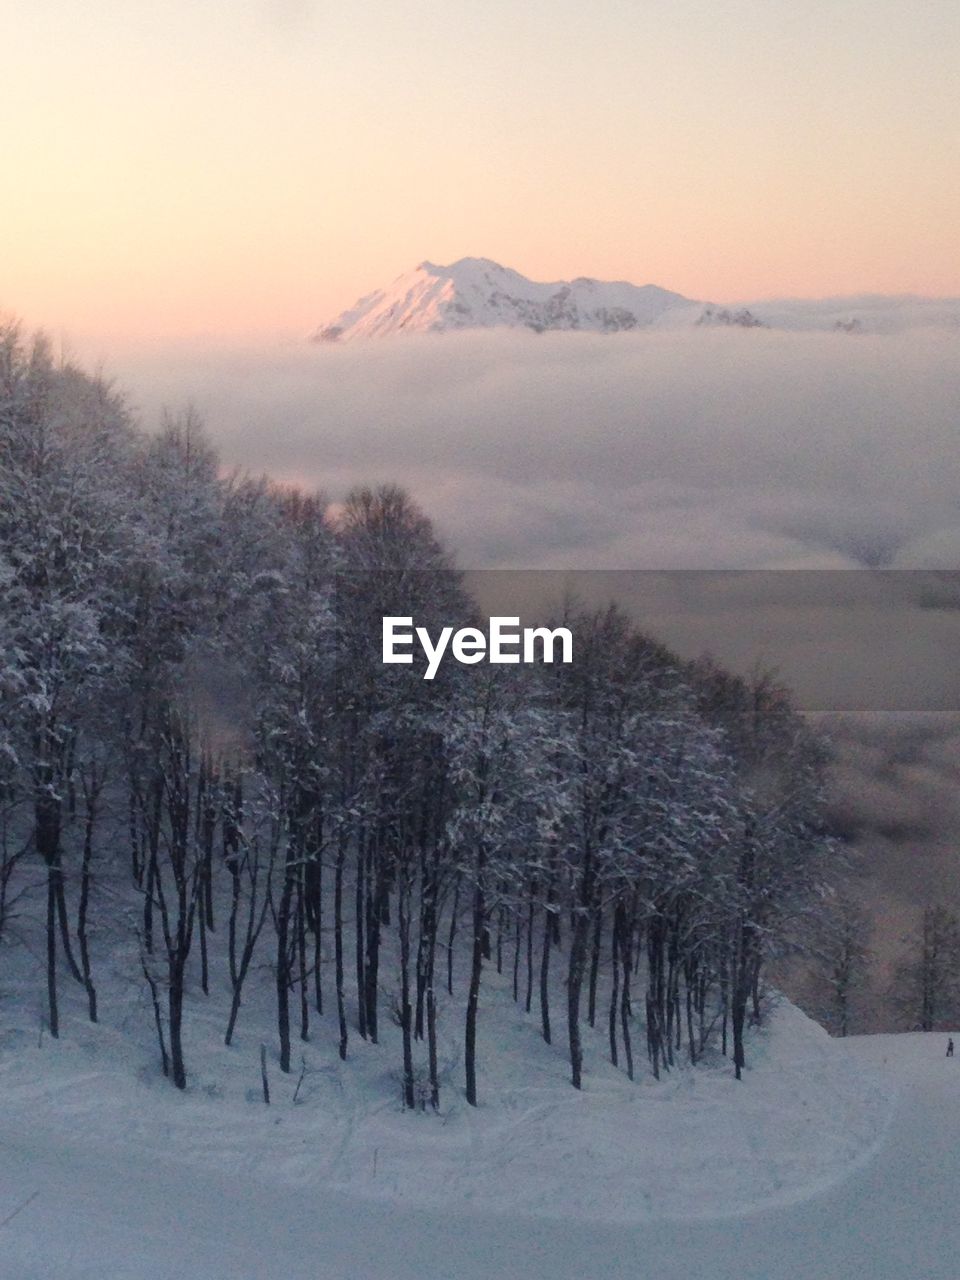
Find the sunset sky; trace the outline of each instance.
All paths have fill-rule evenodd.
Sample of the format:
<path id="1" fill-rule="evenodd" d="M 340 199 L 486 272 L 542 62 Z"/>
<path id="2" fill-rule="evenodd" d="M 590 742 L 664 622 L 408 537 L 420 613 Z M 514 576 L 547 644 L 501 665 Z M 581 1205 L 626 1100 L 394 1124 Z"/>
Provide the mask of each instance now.
<path id="1" fill-rule="evenodd" d="M 2 0 L 1 309 L 74 337 L 302 332 L 425 258 L 444 263 L 465 255 L 490 256 L 540 280 L 587 275 L 655 282 L 697 298 L 725 299 L 870 291 L 960 295 L 960 9 L 955 0 L 518 0 L 359 0 L 335 5 L 305 0 Z"/>

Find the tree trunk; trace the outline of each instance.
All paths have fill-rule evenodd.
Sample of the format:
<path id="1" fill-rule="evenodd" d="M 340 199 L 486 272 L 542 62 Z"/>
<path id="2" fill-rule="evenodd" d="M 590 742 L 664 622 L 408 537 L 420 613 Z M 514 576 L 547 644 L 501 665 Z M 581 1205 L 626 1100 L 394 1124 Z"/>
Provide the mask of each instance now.
<path id="1" fill-rule="evenodd" d="M 56 971 L 56 940 L 57 934 L 55 872 L 50 866 L 47 877 L 47 918 L 46 937 L 48 1009 L 49 1030 L 52 1038 L 59 1038 L 59 1022 Z"/>
<path id="2" fill-rule="evenodd" d="M 617 1022 L 619 1010 L 619 986 L 620 982 L 619 961 L 622 907 L 618 904 L 614 910 L 611 943 L 611 990 L 608 1017 L 608 1032 L 610 1048 L 611 1065 L 618 1066 Z"/>
<path id="3" fill-rule="evenodd" d="M 295 915 L 296 949 L 298 968 L 298 980 L 300 1015 L 300 1039 L 304 1042 L 309 1041 L 309 1005 L 306 948 L 305 904 L 305 890 L 303 882 L 303 871 L 298 879 L 297 904 Z"/>
<path id="4" fill-rule="evenodd" d="M 183 1091 L 186 1087 L 186 1076 L 182 1040 L 182 1020 L 184 989 L 184 976 L 183 965 L 178 959 L 170 964 L 169 973 L 168 1018 L 170 1045 L 170 1058 L 172 1075 L 174 1086 Z"/>
<path id="5" fill-rule="evenodd" d="M 364 984 L 362 995 L 365 1006 L 365 1018 L 368 1037 L 373 1044 L 378 1043 L 378 999 L 379 957 L 385 893 L 379 855 L 368 862 L 366 877 L 366 914 L 365 923 L 366 931 L 364 969 Z"/>
<path id="6" fill-rule="evenodd" d="M 545 907 L 540 969 L 540 980 L 539 987 L 542 1030 L 543 1038 L 547 1044 L 551 1044 L 551 1035 L 549 997 L 549 974 L 552 930 L 549 910 Z"/>
<path id="7" fill-rule="evenodd" d="M 458 877 L 454 890 L 447 946 L 447 982 L 448 994 L 453 995 L 453 966 L 454 944 L 456 935 L 459 909 L 459 902 L 460 886 Z"/>
<path id="8" fill-rule="evenodd" d="M 290 988 L 290 966 L 289 929 L 294 881 L 294 872 L 291 855 L 288 850 L 286 862 L 283 887 L 277 913 L 277 939 L 276 984 L 278 1029 L 280 1045 L 280 1070 L 289 1074 L 291 1058 L 289 996 Z"/>
<path id="9" fill-rule="evenodd" d="M 624 916 L 619 938 L 621 950 L 622 966 L 621 1007 L 621 1028 L 627 1074 L 629 1079 L 634 1080 L 634 1068 L 630 1028 L 631 1006 L 631 984 L 633 952 L 633 940 L 635 928 L 635 904 L 628 919 Z"/>
<path id="10" fill-rule="evenodd" d="M 572 929 L 567 984 L 567 1008 L 568 1034 L 572 1084 L 575 1089 L 582 1089 L 582 1044 L 579 1021 L 581 992 L 586 964 L 589 922 L 585 912 L 577 915 Z"/>
<path id="11" fill-rule="evenodd" d="M 205 915 L 201 908 L 198 918 L 198 924 L 201 967 L 201 989 L 205 995 L 209 995 L 209 972 Z"/>
<path id="12" fill-rule="evenodd" d="M 533 987 L 534 957 L 535 896 L 536 892 L 535 885 L 531 889 L 528 905 L 526 929 L 526 974 L 525 1013 L 531 1013 Z"/>
<path id="13" fill-rule="evenodd" d="M 96 818 L 96 802 L 89 793 L 86 798 L 86 811 L 77 924 L 77 935 L 84 985 L 87 993 L 89 1018 L 92 1023 L 97 1023 L 97 995 L 92 979 L 87 934 L 87 924 L 93 844 L 93 835 Z"/>
<path id="14" fill-rule="evenodd" d="M 482 853 L 478 858 L 480 869 L 473 897 L 472 926 L 472 956 L 466 1015 L 465 1050 L 466 1097 L 469 1105 L 478 1106 L 476 1075 L 476 1037 L 479 994 L 484 953 L 484 939 L 486 923 L 484 893 L 482 882 Z"/>
<path id="15" fill-rule="evenodd" d="M 409 888 L 406 882 L 405 871 L 401 870 L 397 905 L 400 952 L 401 1000 L 400 1014 L 402 1041 L 403 1083 L 404 1105 L 411 1110 L 415 1107 L 412 1041 L 413 1013 L 410 996 L 410 917 Z"/>
<path id="16" fill-rule="evenodd" d="M 342 911 L 344 866 L 346 853 L 346 838 L 343 834 L 338 843 L 334 890 L 335 934 L 335 980 L 339 1033 L 339 1042 L 338 1049 L 340 1060 L 345 1061 L 347 1056 L 348 1036 L 344 991 L 344 956 Z"/>
<path id="17" fill-rule="evenodd" d="M 514 1004 L 519 1002 L 519 977 L 521 946 L 522 924 L 519 910 L 515 916 L 513 961 L 512 970 L 512 989 Z"/>
<path id="18" fill-rule="evenodd" d="M 358 1010 L 358 1030 L 361 1037 L 366 1040 L 368 1034 L 366 1015 L 365 945 L 364 932 L 366 888 L 365 884 L 366 832 L 361 828 L 359 833 L 356 860 L 355 913 L 355 945 L 356 979 Z"/>
<path id="19" fill-rule="evenodd" d="M 603 915 L 602 909 L 596 908 L 594 915 L 594 923 L 591 953 L 588 1000 L 588 1021 L 591 1028 L 595 1027 L 596 1017 L 597 991 L 601 950 Z"/>

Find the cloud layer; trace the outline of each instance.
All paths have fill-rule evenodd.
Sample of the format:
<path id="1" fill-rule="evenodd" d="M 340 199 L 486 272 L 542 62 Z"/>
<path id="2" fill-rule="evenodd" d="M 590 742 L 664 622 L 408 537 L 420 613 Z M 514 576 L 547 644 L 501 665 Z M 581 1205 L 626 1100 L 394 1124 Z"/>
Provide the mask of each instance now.
<path id="1" fill-rule="evenodd" d="M 885 337 L 698 331 L 625 335 L 489 333 L 405 339 L 333 349 L 298 345 L 282 349 L 179 348 L 128 354 L 113 366 L 150 421 L 161 406 L 193 401 L 202 412 L 227 462 L 322 488 L 335 500 L 357 481 L 398 480 L 412 490 L 467 565 L 580 568 L 842 567 L 861 566 L 953 567 L 960 564 L 959 336 L 945 331 Z"/>

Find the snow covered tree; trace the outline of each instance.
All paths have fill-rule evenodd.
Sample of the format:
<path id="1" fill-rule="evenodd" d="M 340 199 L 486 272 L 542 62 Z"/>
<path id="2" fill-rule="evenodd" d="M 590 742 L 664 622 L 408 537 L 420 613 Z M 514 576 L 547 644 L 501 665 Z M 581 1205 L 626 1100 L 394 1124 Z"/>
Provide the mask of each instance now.
<path id="1" fill-rule="evenodd" d="M 895 997 L 911 1029 L 930 1031 L 953 1025 L 960 1014 L 960 923 L 956 913 L 941 905 L 928 905 L 923 909 L 918 930 L 909 940 L 909 953 L 898 967 L 895 977 Z"/>
<path id="2" fill-rule="evenodd" d="M 816 736 L 770 677 L 736 678 L 708 663 L 684 665 L 616 609 L 565 609 L 563 623 L 575 631 L 574 664 L 443 665 L 429 681 L 417 649 L 409 666 L 382 663 L 382 618 L 409 616 L 431 633 L 476 623 L 475 608 L 427 517 L 399 487 L 358 488 L 331 514 L 323 498 L 241 476 L 226 477 L 195 413 L 167 415 L 155 435 L 138 434 L 111 388 L 53 360 L 46 345 L 0 328 L 0 922 L 42 882 L 48 1025 L 59 1035 L 58 970 L 64 959 L 98 1018 L 93 941 L 104 926 L 120 930 L 138 905 L 139 973 L 148 983 L 163 1068 L 181 1090 L 187 1083 L 188 1002 L 228 991 L 225 1040 L 230 1045 L 261 953 L 269 946 L 280 1069 L 290 1072 L 294 1038 L 316 1035 L 327 1007 L 326 946 L 332 936 L 337 1053 L 346 1061 L 354 1007 L 360 1037 L 398 1043 L 403 1106 L 439 1108 L 438 1021 L 462 1015 L 466 1100 L 481 1098 L 480 1012 L 485 972 L 502 972 L 512 942 L 513 998 L 531 1012 L 537 987 L 543 1040 L 555 1039 L 550 1000 L 563 983 L 571 1084 L 582 1088 L 597 1014 L 605 1009 L 611 1060 L 635 1076 L 634 1035 L 643 1033 L 654 1074 L 700 1059 L 718 1024 L 724 1053 L 730 1024 L 737 1077 L 745 1064 L 746 1026 L 761 1015 L 765 964 L 813 939 L 835 859 L 822 816 L 826 757 Z M 912 979 L 924 1025 L 945 1016 L 950 928 L 932 916 Z M 839 931 L 831 943 L 832 980 L 843 1027 L 860 954 L 854 932 Z M 383 990 L 395 991 L 396 1036 L 382 1016 Z M 445 957 L 448 998 L 438 999 L 435 968 Z"/>
<path id="3" fill-rule="evenodd" d="M 809 949 L 814 965 L 813 980 L 816 992 L 817 1011 L 834 1034 L 843 1037 L 849 1035 L 858 1003 L 863 999 L 868 970 L 870 925 L 868 916 L 862 905 L 846 891 L 840 891 L 824 905 L 821 924 L 811 937 Z"/>
<path id="4" fill-rule="evenodd" d="M 707 721 L 723 731 L 738 793 L 737 837 L 732 847 L 729 950 L 724 960 L 737 1079 L 745 1066 L 744 1034 L 749 1010 L 753 1021 L 761 1020 L 761 972 L 765 958 L 787 945 L 792 929 L 802 929 L 805 913 L 819 909 L 834 847 L 827 834 L 824 812 L 826 751 L 822 742 L 795 710 L 785 689 L 764 672 L 747 679 L 727 674 L 711 663 L 698 663 L 693 669 L 699 706 Z"/>
<path id="5" fill-rule="evenodd" d="M 24 340 L 15 325 L 0 330 L 0 588 L 3 592 L 4 652 L 1 683 L 4 767 L 18 769 L 32 813 L 31 845 L 45 866 L 47 890 L 46 958 L 48 1019 L 51 1035 L 58 1036 L 57 966 L 58 938 L 74 978 L 86 985 L 71 944 L 64 879 L 64 825 L 75 803 L 75 765 L 87 717 L 124 671 L 119 584 L 129 550 L 129 482 L 133 436 L 123 403 L 104 383 L 92 380 L 71 366 L 56 366 L 44 339 Z"/>
<path id="6" fill-rule="evenodd" d="M 279 514 L 287 535 L 286 562 L 278 580 L 261 592 L 262 613 L 251 640 L 259 650 L 257 693 L 257 740 L 261 760 L 281 799 L 286 833 L 281 882 L 273 913 L 277 940 L 275 972 L 281 1071 L 290 1070 L 291 1041 L 289 995 L 296 988 L 299 998 L 301 1040 L 309 1036 L 308 968 L 312 973 L 316 1009 L 322 1011 L 321 975 L 322 863 L 330 777 L 329 749 L 333 739 L 335 633 L 333 611 L 334 547 L 322 500 L 291 493 L 282 495 Z M 307 962 L 307 930 L 312 934 L 313 959 Z"/>
<path id="7" fill-rule="evenodd" d="M 342 558 L 337 584 L 337 717 L 344 739 L 341 807 L 352 816 L 349 840 L 356 849 L 354 933 L 361 1036 L 376 1042 L 379 1034 L 378 991 L 380 945 L 394 881 L 396 844 L 389 827 L 403 788 L 395 763 L 406 753 L 405 742 L 417 743 L 431 724 L 449 677 L 443 671 L 435 681 L 423 681 L 420 664 L 385 666 L 381 660 L 382 617 L 410 616 L 433 631 L 466 618 L 468 608 L 458 576 L 426 517 L 400 488 L 385 485 L 377 489 L 360 488 L 349 495 L 336 526 Z"/>
<path id="8" fill-rule="evenodd" d="M 552 839 L 551 829 L 559 820 L 560 791 L 556 785 L 555 761 L 565 747 L 562 727 L 539 699 L 531 698 L 529 682 L 519 676 L 517 667 L 490 666 L 464 668 L 443 726 L 449 778 L 453 801 L 448 824 L 448 837 L 458 859 L 461 879 L 470 896 L 470 973 L 466 1006 L 464 1063 L 467 1101 L 475 1106 L 478 1101 L 476 1046 L 480 988 L 489 922 L 495 906 L 506 897 L 515 909 L 520 905 L 522 883 L 530 877 L 524 861 L 543 838 Z"/>

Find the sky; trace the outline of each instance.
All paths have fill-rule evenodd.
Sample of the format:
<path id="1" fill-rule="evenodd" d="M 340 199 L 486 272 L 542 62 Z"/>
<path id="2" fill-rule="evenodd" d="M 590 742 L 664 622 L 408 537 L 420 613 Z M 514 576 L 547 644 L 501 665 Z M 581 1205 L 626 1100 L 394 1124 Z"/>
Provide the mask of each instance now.
<path id="1" fill-rule="evenodd" d="M 492 257 L 538 280 L 589 276 L 657 283 L 693 297 L 727 300 L 872 291 L 960 295 L 960 165 L 960 8 L 951 0 L 577 0 L 355 0 L 349 5 L 299 0 L 0 0 L 0 109 L 6 122 L 0 142 L 0 308 L 84 346 L 90 341 L 302 333 L 426 258 L 443 263 L 468 255 Z"/>

